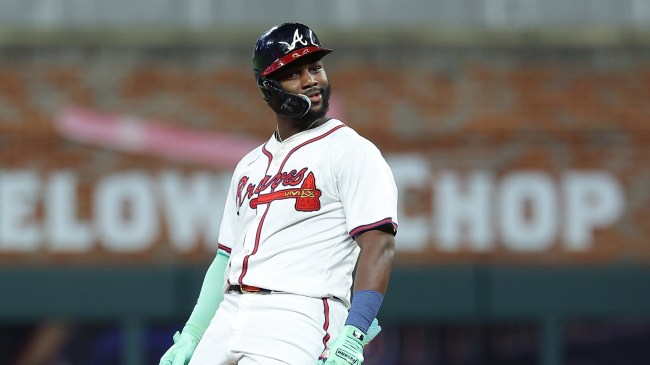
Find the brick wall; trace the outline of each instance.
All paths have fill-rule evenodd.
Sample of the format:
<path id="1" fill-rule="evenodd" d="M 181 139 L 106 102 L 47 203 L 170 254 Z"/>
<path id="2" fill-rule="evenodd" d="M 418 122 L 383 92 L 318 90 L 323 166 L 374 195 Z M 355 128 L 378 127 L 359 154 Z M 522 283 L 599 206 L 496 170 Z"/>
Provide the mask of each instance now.
<path id="1" fill-rule="evenodd" d="M 497 176 L 520 170 L 541 170 L 557 178 L 565 169 L 609 170 L 625 187 L 626 211 L 613 227 L 598 232 L 593 257 L 649 258 L 650 180 L 650 50 L 636 48 L 586 49 L 536 48 L 504 49 L 342 49 L 326 58 L 326 66 L 333 88 L 332 113 L 378 144 L 385 154 L 417 153 L 428 160 L 433 170 L 452 169 L 459 171 L 488 169 Z M 260 141 L 270 137 L 276 121 L 261 99 L 252 79 L 249 53 L 240 50 L 203 47 L 174 48 L 44 47 L 32 48 L 4 48 L 0 53 L 0 170 L 33 169 L 43 173 L 54 170 L 73 170 L 81 177 L 79 215 L 91 215 L 86 193 L 98 178 L 110 172 L 135 168 L 155 172 L 169 167 L 189 173 L 212 167 L 199 163 L 180 162 L 136 152 L 117 151 L 65 138 L 56 128 L 56 117 L 71 105 L 106 113 L 136 116 L 168 126 L 233 135 Z M 403 219 L 408 219 L 410 213 L 431 210 L 430 191 L 411 191 L 402 199 L 410 204 Z M 463 256 L 470 259 L 498 257 L 508 259 L 508 253 L 494 253 Z M 426 260 L 451 257 L 431 249 Z M 556 259 L 568 256 L 549 251 L 549 256 Z M 421 256 L 404 253 L 402 257 L 413 260 Z M 0 260 L 17 256 L 0 253 Z"/>

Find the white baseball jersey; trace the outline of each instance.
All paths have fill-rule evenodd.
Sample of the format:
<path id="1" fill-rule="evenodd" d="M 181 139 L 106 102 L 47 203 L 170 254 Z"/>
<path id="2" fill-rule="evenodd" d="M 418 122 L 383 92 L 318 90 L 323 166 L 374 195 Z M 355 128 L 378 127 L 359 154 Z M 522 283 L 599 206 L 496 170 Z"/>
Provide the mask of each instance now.
<path id="1" fill-rule="evenodd" d="M 397 190 L 391 170 L 375 145 L 338 120 L 332 119 L 321 126 L 295 134 L 281 143 L 273 136 L 263 145 L 252 151 L 241 160 L 235 169 L 228 195 L 219 234 L 219 247 L 231 253 L 229 267 L 226 271 L 226 284 L 242 284 L 318 298 L 337 297 L 349 308 L 352 273 L 360 250 L 353 238 L 360 233 L 387 224 L 397 230 Z"/>

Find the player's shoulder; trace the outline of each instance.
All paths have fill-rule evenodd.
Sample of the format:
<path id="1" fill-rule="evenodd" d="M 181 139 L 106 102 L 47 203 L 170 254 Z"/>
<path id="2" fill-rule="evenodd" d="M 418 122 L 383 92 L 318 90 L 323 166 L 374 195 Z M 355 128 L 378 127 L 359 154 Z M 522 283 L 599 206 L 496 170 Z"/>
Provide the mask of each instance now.
<path id="1" fill-rule="evenodd" d="M 332 134 L 333 143 L 337 144 L 336 149 L 342 153 L 346 153 L 355 149 L 363 149 L 378 150 L 377 146 L 370 140 L 362 135 L 352 127 L 337 119 L 328 121 L 335 126 L 331 128 L 336 128 L 340 125 L 342 126 L 336 132 Z"/>
<path id="2" fill-rule="evenodd" d="M 374 145 L 371 141 L 362 135 L 350 125 L 346 124 L 341 121 L 337 119 L 332 119 L 327 123 L 332 125 L 332 129 L 338 128 L 340 129 L 331 135 L 339 142 L 352 142 L 356 144 L 365 144 Z"/>

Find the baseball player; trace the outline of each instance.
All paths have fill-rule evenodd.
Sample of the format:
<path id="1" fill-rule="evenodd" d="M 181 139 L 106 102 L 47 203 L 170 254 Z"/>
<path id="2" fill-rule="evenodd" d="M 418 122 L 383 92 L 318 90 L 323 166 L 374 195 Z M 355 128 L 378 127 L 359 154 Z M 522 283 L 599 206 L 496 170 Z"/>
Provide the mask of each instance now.
<path id="1" fill-rule="evenodd" d="M 331 87 L 321 59 L 333 50 L 322 47 L 315 33 L 307 26 L 297 23 L 285 23 L 270 29 L 258 39 L 254 51 L 253 72 L 264 99 L 276 115 L 275 131 L 268 141 L 245 156 L 235 168 L 220 228 L 217 255 L 207 271 L 196 305 L 182 331 L 174 336 L 174 344 L 161 358 L 160 365 L 264 364 L 362 364 L 364 346 L 380 329 L 375 319 L 386 291 L 394 253 L 394 238 L 397 228 L 397 191 L 392 172 L 376 146 L 339 120 L 327 116 Z"/>

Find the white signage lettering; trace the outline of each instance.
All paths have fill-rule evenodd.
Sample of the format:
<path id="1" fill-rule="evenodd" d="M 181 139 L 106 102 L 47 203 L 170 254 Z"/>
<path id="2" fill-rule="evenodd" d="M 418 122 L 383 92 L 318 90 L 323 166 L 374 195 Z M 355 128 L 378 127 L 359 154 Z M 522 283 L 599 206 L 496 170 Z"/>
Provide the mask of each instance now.
<path id="1" fill-rule="evenodd" d="M 41 228 L 38 224 L 36 215 L 39 196 L 39 178 L 36 172 L 32 171 L 23 170 L 19 171 L 0 171 L 0 251 L 33 251 L 39 248 L 42 236 Z"/>
<path id="2" fill-rule="evenodd" d="M 625 192 L 616 177 L 605 171 L 587 170 L 570 170 L 556 174 L 538 170 L 515 170 L 499 176 L 488 170 L 457 171 L 433 168 L 428 160 L 419 154 L 391 155 L 389 160 L 399 191 L 397 250 L 405 253 L 435 249 L 446 253 L 465 252 L 488 253 L 498 249 L 516 253 L 540 253 L 554 248 L 569 252 L 584 252 L 593 249 L 596 231 L 613 226 L 625 211 Z M 28 170 L 0 170 L 0 253 L 27 253 L 42 250 L 65 253 L 84 253 L 98 248 L 117 253 L 146 252 L 165 237 L 166 243 L 176 252 L 183 253 L 197 250 L 202 239 L 206 250 L 214 253 L 225 200 L 231 177 L 229 173 L 214 175 L 203 172 L 185 175 L 173 170 L 152 174 L 141 171 L 125 171 L 104 176 L 91 186 L 89 207 L 81 207 L 78 178 L 73 171 L 56 171 L 44 174 Z"/>
<path id="3" fill-rule="evenodd" d="M 185 177 L 175 172 L 163 172 L 158 178 L 140 171 L 128 171 L 104 176 L 94 185 L 90 196 L 92 208 L 91 216 L 82 218 L 79 209 L 79 188 L 76 175 L 70 171 L 58 171 L 43 175 L 27 170 L 0 170 L 0 252 L 34 252 L 42 249 L 53 252 L 70 253 L 85 253 L 98 246 L 115 253 L 135 253 L 148 250 L 161 239 L 162 223 L 166 226 L 170 244 L 176 251 L 185 252 L 196 248 L 202 237 L 208 250 L 215 252 L 220 221 L 230 178 L 229 174 L 213 175 L 198 173 Z"/>
<path id="4" fill-rule="evenodd" d="M 149 177 L 142 173 L 134 172 L 132 173 L 116 174 L 102 180 L 98 186 L 94 205 L 97 228 L 109 250 L 117 252 L 136 252 L 145 250 L 153 243 L 159 230 L 156 211 L 157 209 L 152 187 Z"/>
<path id="5" fill-rule="evenodd" d="M 557 200 L 558 196 L 556 186 L 548 174 L 541 172 L 525 171 L 527 172 L 516 172 L 505 176 L 499 185 L 497 194 L 499 198 L 495 213 L 498 217 L 499 228 L 502 238 L 503 245 L 513 252 L 538 252 L 546 250 L 553 245 L 557 231 L 558 220 Z"/>
<path id="6" fill-rule="evenodd" d="M 570 172 L 566 174 L 563 188 L 565 197 L 566 226 L 564 227 L 563 238 L 568 249 L 572 251 L 583 251 L 588 250 L 593 239 L 593 229 L 602 228 L 615 222 L 622 214 L 624 210 L 624 192 L 615 178 L 605 172 L 597 171 L 588 171 L 586 172 Z"/>
<path id="7" fill-rule="evenodd" d="M 169 236 L 172 246 L 183 252 L 195 249 L 198 242 L 199 232 L 205 232 L 207 241 L 212 243 L 215 251 L 223 210 L 223 204 L 229 184 L 230 178 L 226 176 L 218 181 L 208 174 L 198 174 L 186 179 L 176 173 L 166 172 L 161 175 L 160 182 L 161 195 L 163 200 L 164 214 L 168 224 Z"/>
<path id="8" fill-rule="evenodd" d="M 45 230 L 50 241 L 50 247 L 53 251 L 70 252 L 81 252 L 90 250 L 94 242 L 91 224 L 87 222 L 80 221 L 77 217 L 77 208 L 78 204 L 76 191 L 77 187 L 76 176 L 71 172 L 59 172 L 52 175 L 50 181 L 44 188 Z"/>
<path id="9" fill-rule="evenodd" d="M 491 192 L 491 178 L 487 172 L 474 172 L 467 179 L 463 179 L 459 176 L 450 172 L 443 172 L 439 177 L 434 187 L 435 212 L 440 212 L 434 218 L 435 236 L 439 244 L 439 249 L 446 251 L 458 251 L 458 244 L 466 238 L 473 251 L 490 251 L 494 246 L 494 240 L 490 224 Z"/>
<path id="10" fill-rule="evenodd" d="M 584 171 L 570 170 L 556 176 L 544 171 L 514 171 L 497 178 L 489 171 L 478 170 L 462 173 L 442 169 L 435 171 L 424 157 L 416 155 L 394 155 L 387 159 L 394 173 L 400 196 L 398 211 L 400 225 L 396 247 L 400 251 L 415 251 L 428 249 L 431 244 L 440 251 L 449 252 L 467 251 L 480 253 L 492 251 L 499 245 L 511 252 L 530 253 L 547 251 L 558 242 L 562 250 L 569 252 L 587 251 L 593 247 L 595 230 L 613 225 L 623 214 L 625 207 L 624 189 L 614 176 L 604 171 Z M 428 188 L 432 197 L 431 211 L 414 215 L 408 206 L 421 199 L 413 193 Z"/>
<path id="11" fill-rule="evenodd" d="M 399 155 L 386 158 L 390 165 L 399 190 L 398 192 L 401 202 L 398 206 L 399 234 L 399 250 L 406 251 L 418 251 L 425 247 L 428 240 L 431 234 L 429 227 L 430 224 L 428 215 L 415 215 L 410 213 L 407 208 L 412 205 L 413 199 L 418 199 L 417 195 L 413 193 L 413 190 L 422 189 L 430 189 L 427 183 L 430 178 L 429 165 L 428 161 L 417 156 L 405 155 Z"/>

